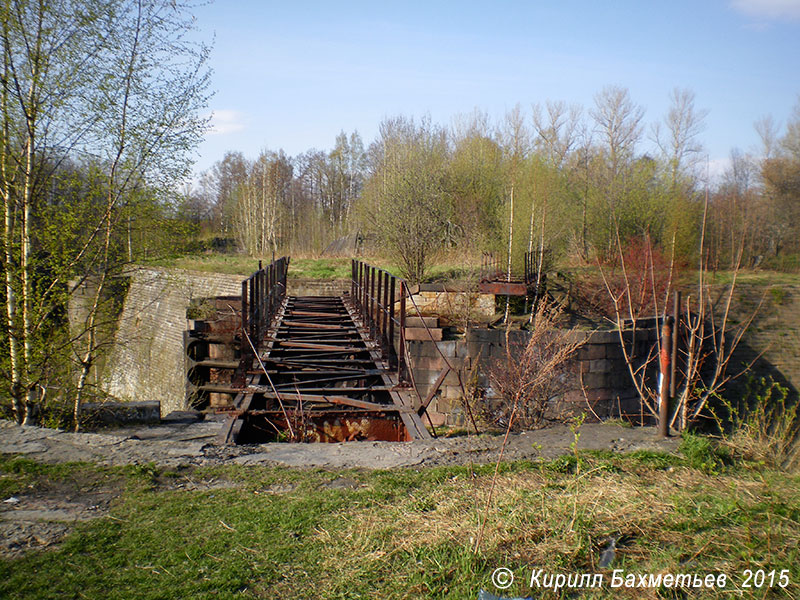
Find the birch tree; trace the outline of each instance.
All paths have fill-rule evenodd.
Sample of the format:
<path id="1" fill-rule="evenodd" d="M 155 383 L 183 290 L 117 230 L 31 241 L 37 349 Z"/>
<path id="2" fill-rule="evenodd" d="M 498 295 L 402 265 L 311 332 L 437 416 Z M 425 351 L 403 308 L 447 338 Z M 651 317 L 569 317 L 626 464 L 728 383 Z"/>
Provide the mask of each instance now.
<path id="1" fill-rule="evenodd" d="M 187 41 L 185 36 L 192 26 L 187 4 L 161 0 L 107 0 L 90 3 L 73 0 L 37 2 L 6 0 L 0 8 L 2 32 L 2 133 L 0 139 L 0 192 L 4 205 L 3 241 L 8 360 L 7 375 L 16 421 L 30 423 L 35 405 L 44 392 L 43 375 L 54 355 L 72 350 L 78 369 L 74 407 L 77 416 L 88 376 L 96 359 L 98 315 L 112 270 L 120 263 L 114 242 L 123 206 L 141 187 L 165 187 L 186 173 L 188 153 L 199 141 L 205 123 L 197 115 L 206 100 L 207 76 L 204 66 L 208 48 Z M 77 227 L 74 243 L 55 252 L 43 246 L 56 174 L 72 157 L 91 157 L 89 162 L 105 174 L 88 198 L 98 202 L 99 210 Z M 97 283 L 83 325 L 66 346 L 53 346 L 50 333 L 61 326 L 68 296 L 90 275 Z"/>

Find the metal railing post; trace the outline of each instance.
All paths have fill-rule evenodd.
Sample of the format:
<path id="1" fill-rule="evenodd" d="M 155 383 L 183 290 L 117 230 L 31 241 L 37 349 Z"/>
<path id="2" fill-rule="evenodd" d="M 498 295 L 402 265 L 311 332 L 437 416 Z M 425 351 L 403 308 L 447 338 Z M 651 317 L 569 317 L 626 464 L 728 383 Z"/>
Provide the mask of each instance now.
<path id="1" fill-rule="evenodd" d="M 401 280 L 400 287 L 400 302 L 399 317 L 400 335 L 398 357 L 398 381 L 402 383 L 406 381 L 407 374 L 406 372 L 405 349 L 405 329 L 406 295 L 407 288 L 405 282 Z"/>
<path id="2" fill-rule="evenodd" d="M 390 305 L 389 326 L 388 341 L 390 348 L 390 353 L 389 351 L 390 359 L 393 361 L 394 340 L 395 312 L 396 290 L 396 279 L 391 276 L 390 283 Z"/>
<path id="3" fill-rule="evenodd" d="M 384 310 L 383 327 L 381 333 L 383 342 L 382 347 L 382 355 L 385 359 L 389 352 L 389 348 L 393 341 L 388 336 L 389 306 L 388 307 L 389 299 L 389 282 L 390 276 L 388 272 L 384 272 L 383 301 Z"/>
<path id="4" fill-rule="evenodd" d="M 380 338 L 381 345 L 382 347 L 382 324 L 383 320 L 382 315 L 383 306 L 381 301 L 382 299 L 382 292 L 383 274 L 381 270 L 377 270 L 377 287 L 376 304 L 377 308 L 376 312 L 375 331 L 375 336 Z"/>

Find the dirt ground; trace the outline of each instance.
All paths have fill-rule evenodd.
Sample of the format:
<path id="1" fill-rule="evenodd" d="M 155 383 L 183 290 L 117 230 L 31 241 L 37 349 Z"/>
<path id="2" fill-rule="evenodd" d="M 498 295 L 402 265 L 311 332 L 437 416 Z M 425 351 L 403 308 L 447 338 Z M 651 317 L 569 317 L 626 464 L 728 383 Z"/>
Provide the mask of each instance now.
<path id="1" fill-rule="evenodd" d="M 182 422 L 111 430 L 101 433 L 75 433 L 32 427 L 22 427 L 0 420 L 0 454 L 21 455 L 44 463 L 89 462 L 107 465 L 145 464 L 185 469 L 186 475 L 167 483 L 171 488 L 193 490 L 233 485 L 229 482 L 193 478 L 193 467 L 220 464 L 260 465 L 341 469 L 423 468 L 434 466 L 493 463 L 499 458 L 503 436 L 469 435 L 403 443 L 381 442 L 353 442 L 330 444 L 297 444 L 277 443 L 246 446 L 218 446 L 213 443 L 222 423 L 213 419 L 200 422 Z M 0 556 L 17 556 L 29 550 L 56 545 L 78 522 L 107 515 L 110 504 L 119 493 L 118 487 L 101 478 L 63 482 L 40 482 L 20 494 L 0 499 Z M 625 427 L 615 424 L 582 424 L 578 432 L 578 448 L 619 452 L 642 450 L 675 452 L 680 438 L 659 439 L 654 428 Z M 552 425 L 543 429 L 510 435 L 502 460 L 549 459 L 570 452 L 577 435 L 565 425 Z"/>

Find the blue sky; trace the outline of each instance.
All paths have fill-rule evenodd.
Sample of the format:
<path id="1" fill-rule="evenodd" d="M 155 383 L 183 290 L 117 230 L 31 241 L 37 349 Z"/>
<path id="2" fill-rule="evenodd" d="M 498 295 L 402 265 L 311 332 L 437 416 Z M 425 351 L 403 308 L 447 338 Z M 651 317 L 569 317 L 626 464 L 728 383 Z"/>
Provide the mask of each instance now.
<path id="1" fill-rule="evenodd" d="M 721 169 L 732 147 L 755 152 L 759 142 L 752 123 L 768 114 L 782 125 L 800 99 L 800 0 L 549 1 L 445 2 L 335 2 L 218 0 L 195 11 L 200 32 L 206 40 L 215 37 L 211 59 L 213 128 L 199 150 L 196 173 L 208 168 L 228 150 L 239 150 L 253 159 L 264 148 L 296 154 L 311 148 L 330 150 L 339 131 L 358 131 L 367 145 L 375 136 L 381 119 L 400 114 L 417 117 L 428 115 L 436 122 L 447 126 L 456 115 L 481 109 L 497 120 L 518 103 L 529 114 L 532 103 L 559 100 L 591 107 L 595 96 L 606 84 L 629 88 L 632 99 L 645 108 L 647 125 L 662 118 L 668 108 L 670 91 L 677 86 L 695 91 L 697 108 L 709 109 L 703 141 L 714 171 Z M 646 151 L 650 144 L 645 140 L 639 150 Z"/>

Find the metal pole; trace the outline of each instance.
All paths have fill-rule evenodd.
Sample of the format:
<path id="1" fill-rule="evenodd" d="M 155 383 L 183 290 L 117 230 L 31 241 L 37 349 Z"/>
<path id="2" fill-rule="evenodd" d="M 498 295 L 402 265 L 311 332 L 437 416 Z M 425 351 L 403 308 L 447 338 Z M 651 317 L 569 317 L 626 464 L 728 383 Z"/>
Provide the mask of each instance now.
<path id="1" fill-rule="evenodd" d="M 389 273 L 384 271 L 384 298 L 383 296 L 384 311 L 383 328 L 381 332 L 382 337 L 383 355 L 385 359 L 389 352 L 389 346 L 392 342 L 387 334 L 389 325 L 388 321 L 389 319 Z"/>
<path id="2" fill-rule="evenodd" d="M 673 316 L 665 317 L 661 332 L 661 343 L 660 366 L 661 379 L 659 390 L 659 437 L 669 437 L 669 404 L 670 376 L 671 370 L 670 365 L 672 352 L 671 348 L 672 344 L 672 326 Z"/>
<path id="3" fill-rule="evenodd" d="M 241 323 L 242 331 L 247 332 L 248 322 L 248 280 L 242 281 L 241 306 Z"/>
<path id="4" fill-rule="evenodd" d="M 391 359 L 393 354 L 394 346 L 395 309 L 396 289 L 396 279 L 393 275 L 390 279 L 390 304 L 389 325 L 388 341 L 390 348 L 389 354 Z"/>
<path id="5" fill-rule="evenodd" d="M 248 320 L 249 328 L 249 333 L 251 338 L 255 337 L 254 335 L 256 307 L 255 304 L 255 286 L 254 277 L 249 278 L 249 296 L 250 294 L 249 303 L 249 316 Z"/>
<path id="6" fill-rule="evenodd" d="M 400 331 L 399 349 L 398 356 L 398 382 L 404 382 L 406 377 L 405 348 L 405 328 L 406 296 L 406 285 L 404 281 L 401 281 L 400 286 L 400 307 L 399 311 Z"/>
<path id="7" fill-rule="evenodd" d="M 674 295 L 673 313 L 674 321 L 672 336 L 671 370 L 670 379 L 670 398 L 674 399 L 676 397 L 677 379 L 677 358 L 679 341 L 680 321 L 680 314 L 681 292 L 675 290 Z"/>
<path id="8" fill-rule="evenodd" d="M 382 311 L 383 307 L 381 302 L 382 296 L 382 290 L 383 274 L 379 269 L 377 272 L 377 291 L 376 304 L 377 308 L 376 313 L 376 318 L 375 337 L 378 338 L 382 335 Z"/>

